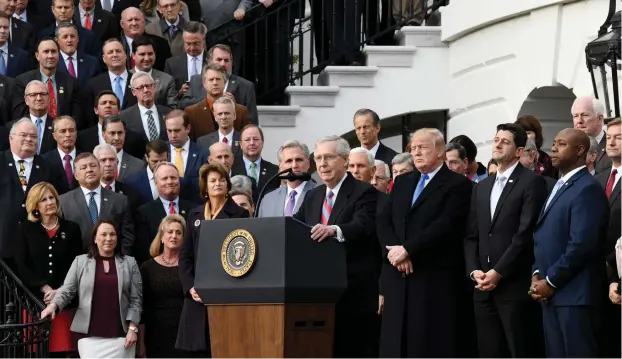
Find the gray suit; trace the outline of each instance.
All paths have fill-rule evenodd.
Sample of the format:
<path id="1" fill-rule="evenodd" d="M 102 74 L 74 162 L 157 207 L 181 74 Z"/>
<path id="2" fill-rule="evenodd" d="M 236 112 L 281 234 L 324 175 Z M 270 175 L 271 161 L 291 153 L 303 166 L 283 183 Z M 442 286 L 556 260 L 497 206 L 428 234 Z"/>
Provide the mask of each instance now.
<path id="1" fill-rule="evenodd" d="M 138 103 L 126 109 L 121 111 L 120 115 L 121 119 L 125 122 L 128 130 L 140 135 L 146 143 L 150 142 L 148 135 L 145 131 L 142 120 Z M 164 118 L 171 110 L 171 108 L 165 106 L 157 105 L 156 106 L 158 114 L 153 114 L 154 120 L 159 122 L 160 128 L 158 138 L 164 141 L 168 141 L 168 138 Z"/>
<path id="2" fill-rule="evenodd" d="M 136 174 L 140 173 L 144 169 L 146 165 L 144 161 L 133 156 L 124 151 L 122 155 L 120 168 L 117 180 L 123 182 L 125 178 L 129 178 Z"/>
<path id="3" fill-rule="evenodd" d="M 283 185 L 277 189 L 265 195 L 261 201 L 259 209 L 258 217 L 280 217 L 284 216 L 284 212 L 287 196 L 287 185 Z M 295 206 L 293 213 L 297 213 L 305 198 L 307 192 L 315 187 L 315 183 L 309 180 L 305 184 L 299 198 Z"/>
<path id="4" fill-rule="evenodd" d="M 184 54 L 178 56 L 174 56 L 167 59 L 165 63 L 164 72 L 170 75 L 174 78 L 176 86 L 176 90 L 179 91 L 183 85 L 185 83 L 189 81 L 188 76 L 188 56 L 185 52 Z M 202 58 L 203 62 L 197 69 L 199 73 L 200 73 L 207 60 L 207 54 L 205 51 Z M 200 77 L 199 78 L 199 84 L 202 88 Z"/>
<path id="5" fill-rule="evenodd" d="M 185 20 L 183 16 L 179 16 L 178 31 L 171 40 L 168 30 L 168 25 L 165 19 L 161 19 L 149 23 L 145 28 L 146 33 L 161 37 L 167 41 L 171 50 L 172 55 L 175 56 L 180 55 L 184 53 L 184 44 L 182 36 L 182 30 L 187 20 Z M 187 13 L 187 5 L 183 8 Z"/>
<path id="6" fill-rule="evenodd" d="M 99 219 L 110 219 L 114 220 L 118 227 L 119 232 L 118 237 L 121 244 L 124 254 L 131 254 L 132 249 L 135 237 L 134 232 L 134 226 L 128 199 L 125 195 L 119 194 L 102 188 L 99 212 Z M 93 228 L 86 199 L 81 187 L 80 187 L 60 196 L 60 202 L 64 219 L 75 222 L 80 226 L 84 250 L 88 249 L 91 243 L 94 239 L 92 234 Z"/>
<path id="7" fill-rule="evenodd" d="M 199 137 L 197 140 L 197 144 L 209 151 L 210 146 L 215 143 L 219 142 L 219 136 L 218 131 Z M 241 147 L 240 145 L 241 141 L 240 136 L 240 132 L 234 130 L 232 138 L 234 143 L 230 144 L 234 159 L 241 151 Z"/>
<path id="8" fill-rule="evenodd" d="M 96 263 L 95 258 L 89 258 L 86 253 L 75 258 L 66 276 L 64 283 L 57 291 L 52 301 L 61 310 L 69 304 L 77 294 L 79 299 L 79 304 L 71 326 L 71 331 L 84 334 L 88 333 L 92 310 L 91 306 L 95 281 Z M 117 256 L 115 260 L 118 282 L 120 317 L 123 328 L 127 334 L 129 320 L 137 325 L 140 323 L 142 307 L 142 281 L 138 265 L 133 257 L 127 256 L 121 258 Z"/>
<path id="9" fill-rule="evenodd" d="M 595 167 L 596 174 L 609 171 L 612 165 L 611 159 L 607 156 L 606 151 L 606 134 L 601 140 L 598 146 L 598 151 L 596 160 L 594 169 Z"/>
<path id="10" fill-rule="evenodd" d="M 155 100 L 156 104 L 173 108 L 176 108 L 178 103 L 178 93 L 176 89 L 175 82 L 174 78 L 170 75 L 164 72 L 154 69 L 152 71 L 152 76 L 157 85 L 157 91 L 155 96 Z"/>
<path id="11" fill-rule="evenodd" d="M 236 103 L 242 105 L 246 106 L 250 118 L 250 122 L 254 124 L 258 124 L 258 118 L 255 89 L 253 83 L 241 77 L 232 74 L 230 76 L 228 85 L 226 91 L 231 93 L 235 98 Z M 203 87 L 202 80 L 200 75 L 195 75 L 190 80 L 189 85 L 189 89 L 179 102 L 179 107 L 183 109 L 187 107 L 203 101 L 207 96 L 205 88 Z"/>

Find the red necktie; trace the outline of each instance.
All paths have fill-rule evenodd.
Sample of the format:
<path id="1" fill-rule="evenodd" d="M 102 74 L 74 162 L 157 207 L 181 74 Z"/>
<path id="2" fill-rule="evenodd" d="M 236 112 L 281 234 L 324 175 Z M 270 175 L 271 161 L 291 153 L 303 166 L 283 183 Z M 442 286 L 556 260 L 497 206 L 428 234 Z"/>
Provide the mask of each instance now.
<path id="1" fill-rule="evenodd" d="M 131 64 L 131 68 L 132 70 L 135 66 L 135 61 L 133 57 L 134 56 L 129 55 L 131 56 L 131 62 L 130 66 Z"/>
<path id="2" fill-rule="evenodd" d="M 54 88 L 52 81 L 49 77 L 47 80 L 47 84 L 50 102 L 48 110 L 48 115 L 52 118 L 56 118 L 57 116 L 57 104 L 55 95 Z"/>
<path id="3" fill-rule="evenodd" d="M 606 188 L 606 194 L 608 198 L 610 198 L 614 185 L 616 176 L 617 174 L 617 169 L 613 169 L 607 183 Z"/>
<path id="4" fill-rule="evenodd" d="M 169 201 L 169 214 L 175 214 L 177 213 L 175 209 L 175 204 L 172 200 L 170 203 Z"/>
<path id="5" fill-rule="evenodd" d="M 89 30 L 92 30 L 92 24 L 89 13 L 87 11 L 85 14 L 85 18 L 84 27 Z"/>
<path id="6" fill-rule="evenodd" d="M 74 67 L 72 56 L 69 56 L 68 59 L 68 72 L 72 77 L 76 78 L 75 65 Z"/>
<path id="7" fill-rule="evenodd" d="M 223 137 L 222 142 L 226 144 L 228 144 L 228 140 L 227 137 Z"/>
<path id="8" fill-rule="evenodd" d="M 111 186 L 110 185 L 106 185 L 105 188 L 107 190 L 112 190 Z"/>
<path id="9" fill-rule="evenodd" d="M 70 187 L 73 181 L 73 171 L 71 163 L 72 158 L 70 154 L 65 154 L 64 159 L 64 168 L 67 180 Z"/>

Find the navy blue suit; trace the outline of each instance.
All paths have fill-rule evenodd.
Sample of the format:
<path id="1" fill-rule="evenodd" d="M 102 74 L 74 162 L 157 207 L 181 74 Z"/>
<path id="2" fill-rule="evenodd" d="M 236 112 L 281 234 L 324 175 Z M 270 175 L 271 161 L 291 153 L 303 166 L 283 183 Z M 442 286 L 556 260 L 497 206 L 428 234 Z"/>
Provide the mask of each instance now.
<path id="1" fill-rule="evenodd" d="M 102 52 L 101 44 L 93 32 L 78 25 L 78 35 L 79 41 L 78 48 L 78 52 L 81 53 L 87 54 L 99 59 L 102 55 L 101 50 Z M 46 37 L 55 37 L 56 24 L 45 28 L 39 31 L 38 35 L 40 39 Z"/>
<path id="2" fill-rule="evenodd" d="M 13 44 L 9 44 L 8 49 L 8 58 L 6 72 L 6 76 L 9 77 L 14 78 L 21 74 L 29 71 L 34 69 L 34 62 L 31 55 L 25 50 Z"/>
<path id="3" fill-rule="evenodd" d="M 146 203 L 150 202 L 154 200 L 150 185 L 146 166 L 142 171 L 137 174 L 130 177 L 124 180 L 123 183 L 137 189 L 140 193 L 143 199 Z"/>
<path id="4" fill-rule="evenodd" d="M 101 72 L 101 68 L 99 60 L 93 56 L 79 53 L 73 55 L 73 61 L 77 63 L 78 73 L 77 75 L 79 84 L 83 88 L 87 86 L 91 78 L 97 75 Z M 62 72 L 69 73 L 62 55 L 60 55 L 58 64 L 57 71 Z"/>
<path id="5" fill-rule="evenodd" d="M 547 303 L 542 304 L 545 340 L 548 357 L 598 357 L 596 335 L 598 327 L 598 307 L 601 303 L 603 283 L 605 279 L 605 266 L 603 262 L 603 250 L 609 215 L 608 201 L 602 188 L 584 167 L 571 177 L 557 192 L 548 206 L 542 209 L 534 234 L 534 249 L 535 261 L 533 271 L 538 271 L 541 278 L 545 278 L 557 289 Z"/>
<path id="6" fill-rule="evenodd" d="M 184 176 L 181 180 L 180 198 L 197 203 L 202 203 L 199 192 L 199 173 L 200 167 L 208 161 L 208 151 L 202 147 L 191 141 L 189 145 L 189 150 L 187 163 L 184 169 Z M 175 152 L 169 152 L 169 159 L 173 164 L 175 161 Z"/>

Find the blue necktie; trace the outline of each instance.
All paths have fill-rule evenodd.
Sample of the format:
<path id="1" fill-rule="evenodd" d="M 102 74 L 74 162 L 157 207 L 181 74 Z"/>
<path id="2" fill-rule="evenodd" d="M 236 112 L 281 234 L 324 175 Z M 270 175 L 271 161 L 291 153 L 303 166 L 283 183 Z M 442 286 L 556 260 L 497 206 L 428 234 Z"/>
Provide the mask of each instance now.
<path id="1" fill-rule="evenodd" d="M 6 76 L 6 70 L 7 72 L 6 63 L 4 57 L 4 50 L 0 49 L 0 74 L 3 74 L 1 75 Z"/>
<path id="2" fill-rule="evenodd" d="M 98 210 L 97 205 L 94 198 L 96 194 L 96 192 L 89 192 L 90 196 L 89 204 L 88 209 L 89 207 L 89 213 L 92 224 L 96 224 L 98 217 Z"/>
<path id="3" fill-rule="evenodd" d="M 37 118 L 35 122 L 36 123 L 37 133 L 37 154 L 41 153 L 40 152 L 41 145 L 42 141 L 43 129 L 42 124 L 42 120 L 39 118 Z"/>
<path id="4" fill-rule="evenodd" d="M 411 204 L 411 208 L 415 203 L 417 199 L 420 195 L 424 189 L 425 185 L 425 181 L 429 178 L 428 174 L 422 174 L 415 190 Z"/>
<path id="5" fill-rule="evenodd" d="M 565 182 L 561 179 L 559 179 L 556 184 L 551 193 L 548 199 L 544 208 L 545 211 L 549 206 L 552 200 L 555 196 L 564 183 Z"/>
<path id="6" fill-rule="evenodd" d="M 119 101 L 120 106 L 122 107 L 123 103 L 123 88 L 121 84 L 122 78 L 120 76 L 115 79 L 114 90 L 114 92 L 117 97 Z"/>

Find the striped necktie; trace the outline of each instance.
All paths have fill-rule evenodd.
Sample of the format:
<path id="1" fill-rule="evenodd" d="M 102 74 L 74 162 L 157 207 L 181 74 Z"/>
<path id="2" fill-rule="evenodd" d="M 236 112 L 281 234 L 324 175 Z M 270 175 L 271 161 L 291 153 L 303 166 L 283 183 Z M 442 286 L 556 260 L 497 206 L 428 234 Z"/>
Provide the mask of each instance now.
<path id="1" fill-rule="evenodd" d="M 333 206 L 333 202 L 334 192 L 330 191 L 329 191 L 326 196 L 322 206 L 321 223 L 325 225 L 327 225 L 332 211 Z"/>

